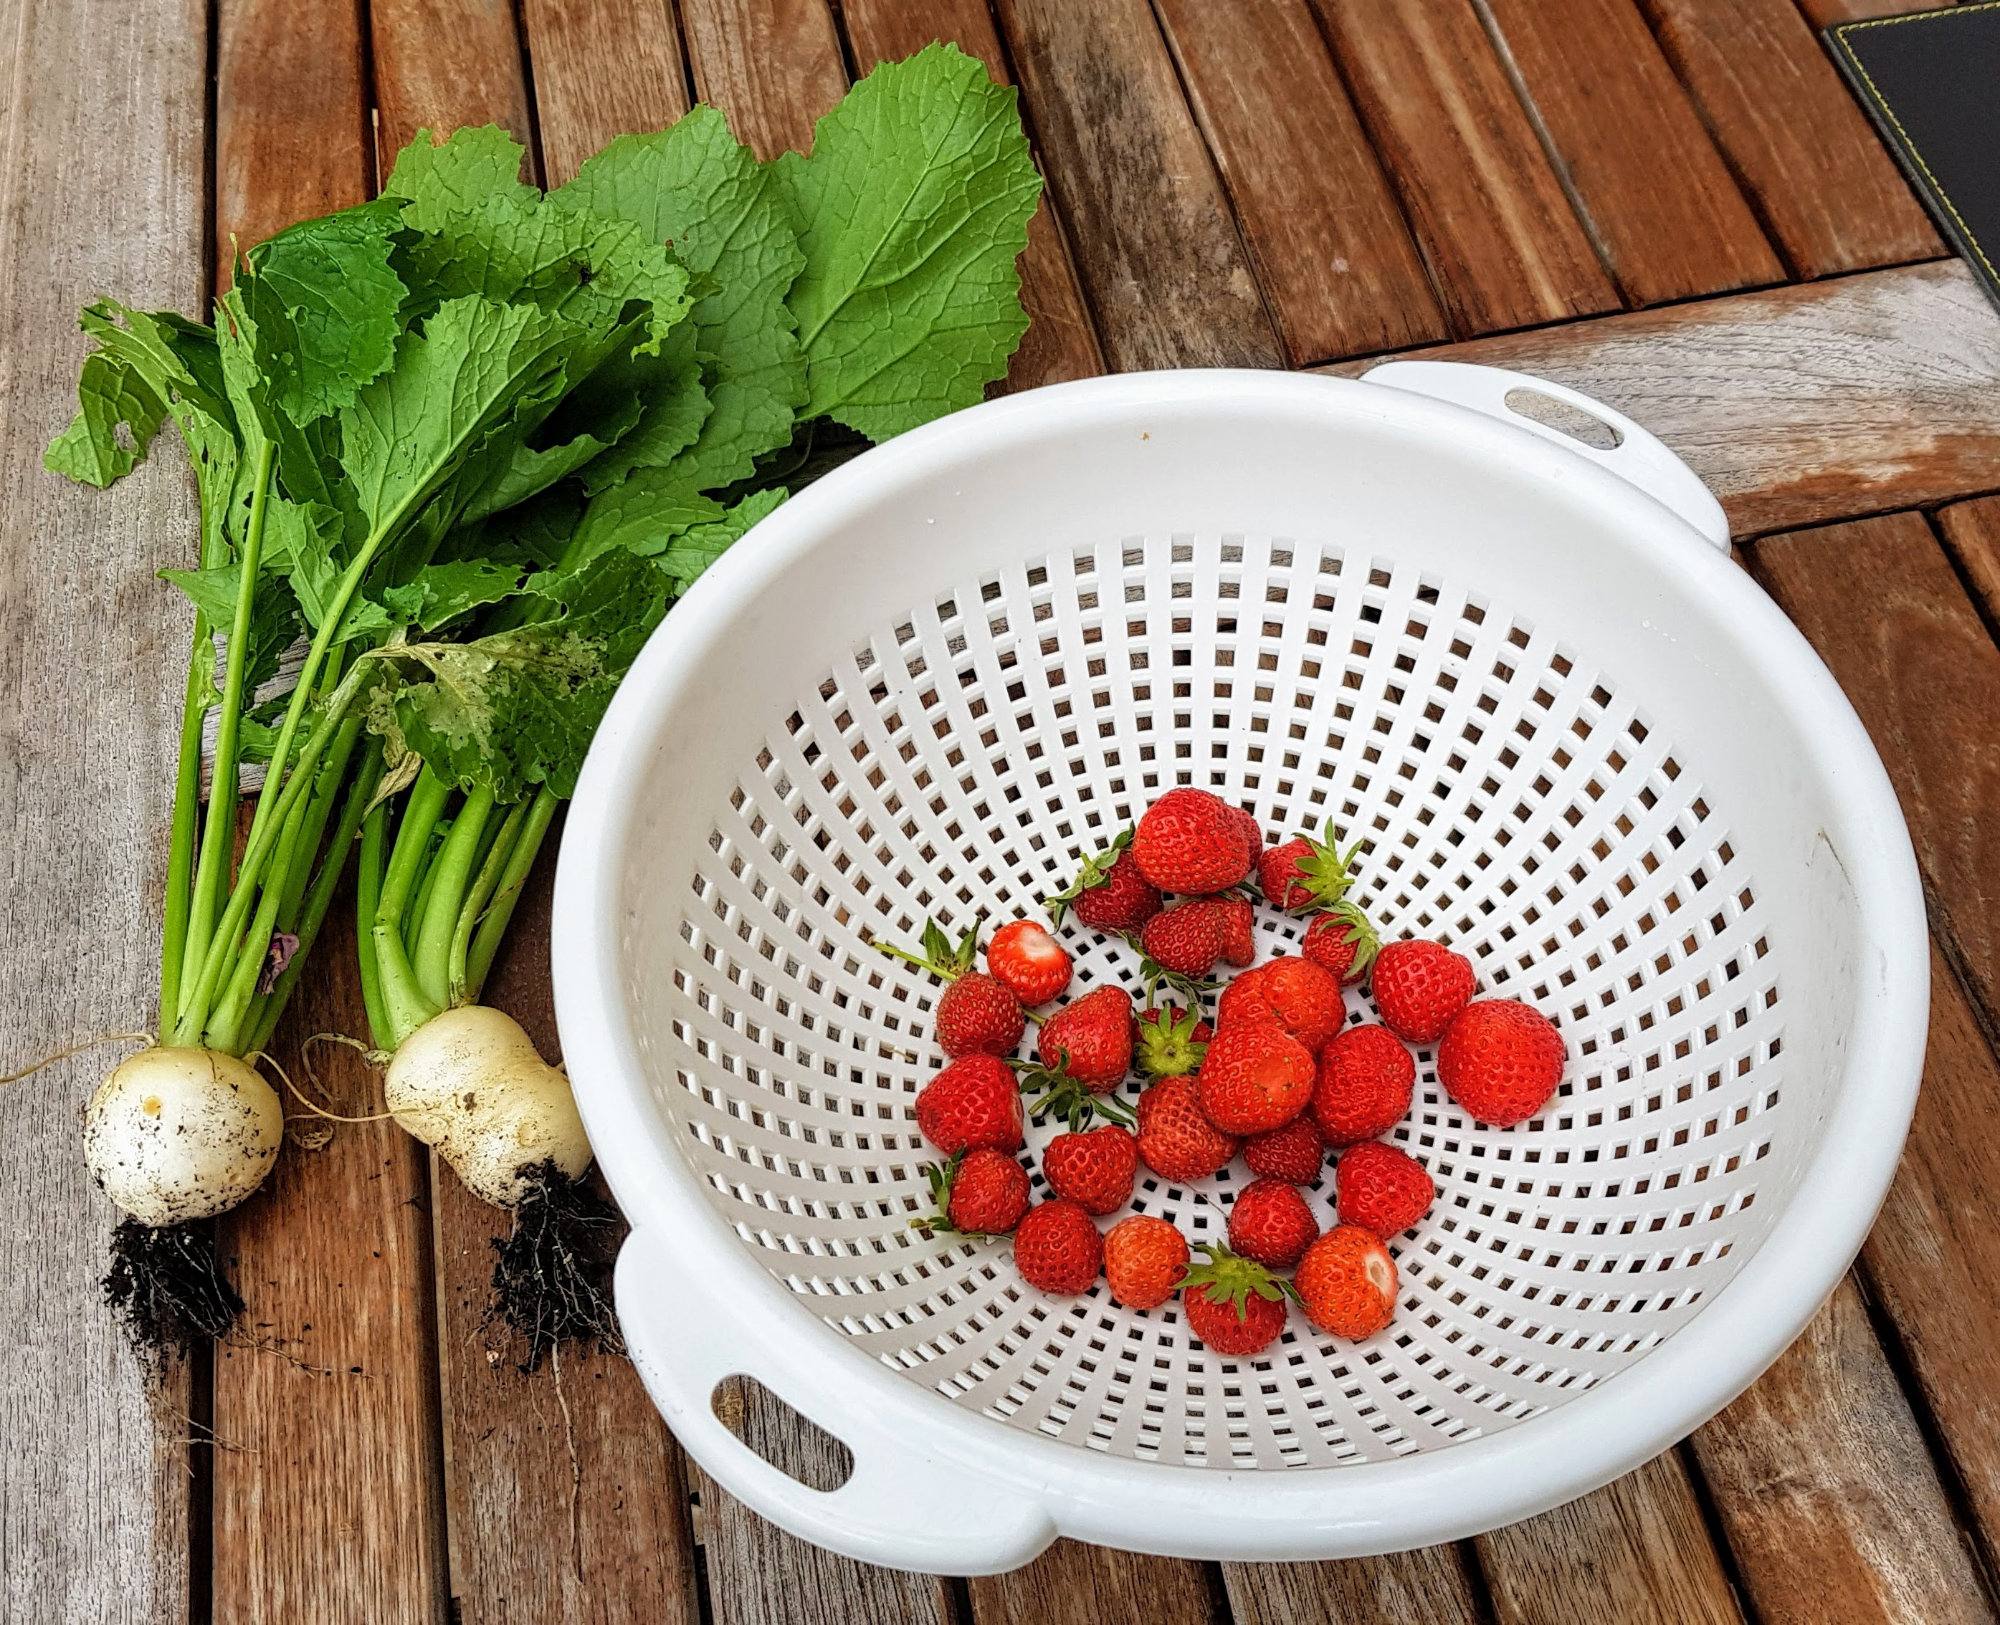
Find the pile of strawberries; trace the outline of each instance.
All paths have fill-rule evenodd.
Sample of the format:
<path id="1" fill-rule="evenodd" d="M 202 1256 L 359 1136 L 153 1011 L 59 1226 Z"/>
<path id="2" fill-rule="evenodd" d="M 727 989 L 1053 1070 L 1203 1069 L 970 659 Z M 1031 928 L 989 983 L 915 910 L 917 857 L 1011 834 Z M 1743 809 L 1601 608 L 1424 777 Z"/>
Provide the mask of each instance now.
<path id="1" fill-rule="evenodd" d="M 1514 1000 L 1474 1000 L 1476 973 L 1468 959 L 1431 940 L 1383 943 L 1351 897 L 1353 849 L 1300 837 L 1269 848 L 1253 816 L 1198 788 L 1168 791 L 1049 903 L 1050 918 L 1124 936 L 1144 954 L 1145 1009 L 1117 984 L 1089 990 L 1045 1018 L 1031 1013 L 1070 987 L 1071 956 L 1040 923 L 1020 919 L 994 933 L 978 971 L 976 930 L 954 944 L 933 923 L 919 953 L 885 949 L 948 980 L 936 1009 L 936 1039 L 951 1061 L 917 1096 L 919 1131 L 949 1160 L 928 1170 L 939 1208 L 919 1228 L 1013 1239 L 1015 1264 L 1029 1284 L 1056 1295 L 1087 1292 L 1102 1273 L 1120 1305 L 1146 1311 L 1179 1294 L 1192 1333 L 1220 1354 L 1257 1355 L 1282 1333 L 1292 1300 L 1321 1331 L 1357 1340 L 1387 1326 L 1397 1299 L 1397 1269 L 1385 1243 L 1425 1217 L 1436 1190 L 1424 1165 L 1383 1139 L 1410 1110 L 1417 1068 L 1408 1045 L 1435 1045 L 1438 1080 L 1476 1121 L 1506 1127 L 1532 1118 L 1557 1090 L 1566 1058 L 1562 1037 L 1542 1014 Z M 1210 1178 L 1240 1154 L 1253 1176 L 1228 1206 L 1227 1245 L 1200 1243 L 1200 1263 L 1177 1226 L 1153 1215 L 1131 1214 L 1101 1234 L 1095 1221 L 1130 1203 L 1141 1163 L 1173 1185 Z M 1299 952 L 1256 964 L 1251 876 L 1265 901 L 1307 920 Z M 1049 1198 L 1031 1206 L 1031 1177 L 1020 1161 L 1028 1109 L 1066 1124 L 1042 1152 Z M 1301 1188 L 1318 1182 L 1329 1147 L 1337 1153 L 1333 1227 L 1323 1230 Z M 1348 1026 L 1344 990 L 1368 981 L 1380 1022 Z M 1241 971 L 1220 988 L 1212 1024 L 1203 1008 L 1220 965 Z M 1032 1020 L 1038 1027 L 1034 1062 L 1012 1059 Z M 1119 1094 L 1134 1069 L 1147 1081 L 1134 1103 Z"/>

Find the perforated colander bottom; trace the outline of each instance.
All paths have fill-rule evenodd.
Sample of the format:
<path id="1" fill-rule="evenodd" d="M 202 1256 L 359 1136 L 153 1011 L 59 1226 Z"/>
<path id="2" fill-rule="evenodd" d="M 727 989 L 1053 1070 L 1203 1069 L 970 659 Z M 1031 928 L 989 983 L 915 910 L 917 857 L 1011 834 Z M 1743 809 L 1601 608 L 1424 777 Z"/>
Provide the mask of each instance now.
<path id="1" fill-rule="evenodd" d="M 1005 1424 L 1125 1457 L 1226 1468 L 1334 1465 L 1410 1455 L 1514 1424 L 1600 1383 L 1676 1332 L 1756 1247 L 1798 1159 L 1767 1154 L 1808 1125 L 1784 1103 L 1780 978 L 1752 878 L 1693 770 L 1634 695 L 1483 587 L 1400 560 L 1247 535 L 1129 537 L 958 584 L 851 649 L 765 740 L 746 738 L 740 775 L 683 896 L 672 978 L 687 998 L 661 1100 L 710 1199 L 764 1267 L 834 1327 L 910 1378 Z M 906 1221 L 930 1205 L 912 1101 L 944 1060 L 929 1034 L 936 987 L 867 946 L 873 938 L 911 942 L 929 914 L 955 928 L 1027 915 L 1166 787 L 1199 784 L 1252 809 L 1275 839 L 1334 823 L 1364 843 L 1358 896 L 1386 936 L 1435 936 L 1473 957 L 1484 991 L 1527 999 L 1559 1022 L 1570 1050 L 1568 1077 L 1547 1113 L 1512 1131 L 1475 1126 L 1444 1097 L 1425 1049 L 1414 1110 L 1393 1137 L 1433 1172 L 1440 1198 L 1420 1228 L 1395 1241 L 1402 1300 L 1389 1330 L 1359 1346 L 1320 1336 L 1297 1314 L 1264 1359 L 1228 1361 L 1191 1340 L 1176 1307 L 1127 1312 L 1104 1291 L 1057 1300 L 1021 1283 L 1004 1244 L 925 1240 Z M 1142 1175 L 1132 1208 L 1175 1221 L 1192 1240 L 1221 1239 L 1240 1164 L 1194 1187 Z M 1079 991 L 1114 979 L 1138 992 L 1134 950 L 1069 927 Z M 1259 959 L 1293 947 L 1297 925 L 1260 908 Z M 1331 1174 L 1308 1197 L 1331 1223 Z"/>

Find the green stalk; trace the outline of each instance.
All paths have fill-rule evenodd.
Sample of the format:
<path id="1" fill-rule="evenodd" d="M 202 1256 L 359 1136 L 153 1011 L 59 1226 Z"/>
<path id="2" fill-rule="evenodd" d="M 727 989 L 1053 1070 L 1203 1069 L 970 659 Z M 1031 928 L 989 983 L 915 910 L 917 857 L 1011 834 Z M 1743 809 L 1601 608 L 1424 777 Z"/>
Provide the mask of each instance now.
<path id="1" fill-rule="evenodd" d="M 467 958 L 462 1002 L 476 1002 L 507 925 L 557 807 L 558 799 L 544 784 L 529 805 L 525 821 L 502 872 L 494 898 L 472 940 Z"/>
<path id="2" fill-rule="evenodd" d="M 491 843 L 455 922 L 447 959 L 448 1002 L 453 1008 L 472 1002 L 468 990 L 469 949 L 474 930 L 478 926 L 508 864 L 520 830 L 531 803 L 523 800 L 510 808 L 495 840 Z"/>
<path id="3" fill-rule="evenodd" d="M 412 954 L 413 967 L 420 987 L 428 998 L 442 1007 L 449 1001 L 449 958 L 456 924 L 477 864 L 495 802 L 491 788 L 477 787 L 467 795 L 436 858 L 427 885 L 429 896 L 418 918 L 420 922 Z"/>
<path id="4" fill-rule="evenodd" d="M 399 928 L 432 832 L 453 790 L 426 765 L 409 793 L 402 821 L 373 916 L 363 926 L 372 932 L 377 960 L 377 974 L 387 1030 L 376 1037 L 392 1050 L 440 1009 L 419 987 Z"/>
<path id="5" fill-rule="evenodd" d="M 371 739 L 365 753 L 363 765 L 349 786 L 339 819 L 304 904 L 292 927 L 299 938 L 296 953 L 269 993 L 255 1000 L 246 1054 L 265 1048 L 303 971 L 328 912 L 369 803 L 380 780 L 382 771 L 380 742 Z M 285 926 L 282 908 L 279 921 Z"/>
<path id="6" fill-rule="evenodd" d="M 245 1018 L 267 964 L 271 939 L 276 930 L 284 893 L 283 880 L 294 863 L 299 861 L 308 803 L 303 798 L 293 802 L 290 813 L 283 819 L 271 883 L 262 886 L 256 913 L 202 1037 L 205 1048 L 238 1055 Z"/>
<path id="7" fill-rule="evenodd" d="M 380 1047 L 386 1040 L 389 1032 L 385 1005 L 381 991 L 373 924 L 379 902 L 384 866 L 384 836 L 388 809 L 386 803 L 372 806 L 364 817 L 357 879 L 358 955 L 363 997 L 372 1042 Z"/>
<path id="8" fill-rule="evenodd" d="M 202 835 L 184 951 L 182 982 L 194 981 L 208 951 L 219 902 L 229 885 L 229 869 L 234 847 L 238 780 L 240 723 L 248 658 L 249 633 L 273 476 L 275 445 L 266 439 L 258 454 L 253 502 L 238 562 L 238 588 L 226 655 L 216 751 L 210 780 L 209 813 Z"/>
<path id="9" fill-rule="evenodd" d="M 365 720 L 358 713 L 350 713 L 343 723 L 326 760 L 321 765 L 308 800 L 305 819 L 295 860 L 284 876 L 277 919 L 278 931 L 294 931 L 308 884 L 313 875 L 321 838 L 337 804 L 342 806 L 341 791 L 353 750 Z"/>
<path id="10" fill-rule="evenodd" d="M 214 661 L 211 633 L 204 616 L 197 612 L 185 691 L 168 864 L 162 938 L 159 1025 L 163 1032 L 169 1028 L 178 1012 L 178 1000 L 192 906 L 192 886 L 200 823 L 201 742 Z"/>
<path id="11" fill-rule="evenodd" d="M 429 901 L 437 872 L 436 861 L 442 841 L 437 826 L 433 825 L 426 833 L 422 857 L 410 900 L 396 926 L 407 950 L 411 949 Z M 441 820 L 447 832 L 450 826 L 449 820 Z"/>

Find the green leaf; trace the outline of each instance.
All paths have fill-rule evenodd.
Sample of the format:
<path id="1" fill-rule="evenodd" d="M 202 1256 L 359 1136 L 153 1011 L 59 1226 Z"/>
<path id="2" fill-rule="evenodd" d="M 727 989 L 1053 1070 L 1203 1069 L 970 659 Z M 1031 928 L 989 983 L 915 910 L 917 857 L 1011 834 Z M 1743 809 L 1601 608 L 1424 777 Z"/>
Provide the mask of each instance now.
<path id="1" fill-rule="evenodd" d="M 413 624 L 428 632 L 467 612 L 511 597 L 521 586 L 523 568 L 482 559 L 467 559 L 430 564 L 410 582 L 384 591 L 381 598 L 391 615 L 402 624 Z"/>
<path id="2" fill-rule="evenodd" d="M 252 606 L 244 686 L 246 694 L 276 675 L 283 654 L 299 636 L 299 605 L 285 578 L 266 572 L 259 577 Z M 240 572 L 234 563 L 193 570 L 161 570 L 158 575 L 180 589 L 207 619 L 211 627 L 226 630 L 233 626 Z"/>
<path id="3" fill-rule="evenodd" d="M 671 333 L 658 354 L 614 355 L 571 398 L 629 394 L 642 403 L 642 415 L 632 430 L 582 471 L 585 489 L 593 494 L 626 478 L 634 469 L 666 467 L 695 443 L 711 413 L 713 403 L 704 382 L 703 366 L 695 349 L 696 335 L 691 324 L 683 324 Z M 689 461 L 681 480 L 693 490 L 700 471 Z"/>
<path id="4" fill-rule="evenodd" d="M 586 465 L 600 461 L 605 453 L 623 442 L 646 415 L 646 404 L 636 392 L 627 391 L 604 397 L 599 414 L 557 443 L 537 449 L 521 444 L 513 446 L 511 458 L 472 495 L 459 519 L 468 524 L 514 506 L 542 492 Z M 577 415 L 570 410 L 580 392 L 574 392 L 544 426 L 544 431 L 562 435 L 564 424 L 573 424 Z"/>
<path id="5" fill-rule="evenodd" d="M 807 399 L 804 364 L 785 296 L 805 262 L 774 179 L 730 134 L 722 114 L 704 104 L 661 133 L 620 136 L 582 166 L 574 180 L 551 196 L 575 202 L 595 213 L 633 222 L 653 242 L 671 242 L 688 270 L 711 278 L 715 288 L 698 299 L 691 314 L 699 348 L 713 363 L 707 393 L 713 406 L 681 468 L 690 490 L 712 489 L 750 475 L 756 456 L 787 443 L 796 413 Z M 628 460 L 625 467 L 656 466 L 667 459 L 655 451 L 650 461 Z"/>
<path id="6" fill-rule="evenodd" d="M 717 520 L 693 525 L 670 542 L 658 561 L 660 570 L 683 591 L 755 524 L 781 505 L 788 493 L 779 488 L 748 495 Z"/>
<path id="7" fill-rule="evenodd" d="M 318 504 L 292 502 L 275 494 L 267 504 L 263 555 L 272 568 L 286 577 L 306 622 L 316 633 L 327 619 L 348 561 L 340 515 Z M 359 639 L 374 639 L 388 632 L 393 624 L 381 605 L 358 596 L 351 601 L 334 640 L 335 645 Z"/>
<path id="8" fill-rule="evenodd" d="M 177 420 L 203 483 L 205 505 L 226 491 L 234 466 L 218 481 L 213 465 L 234 442 L 234 418 L 224 395 L 215 333 L 171 313 L 143 313 L 106 300 L 83 309 L 79 325 L 98 345 L 79 371 L 79 414 L 47 450 L 45 467 L 101 489 L 124 475 L 143 457 L 169 413 Z"/>
<path id="9" fill-rule="evenodd" d="M 144 456 L 168 412 L 165 398 L 128 366 L 101 351 L 86 357 L 79 376 L 79 412 L 68 428 L 50 444 L 43 461 L 49 470 L 102 489 L 125 475 Z"/>
<path id="10" fill-rule="evenodd" d="M 1015 264 L 1042 186 L 1017 117 L 1015 89 L 993 84 L 981 63 L 950 46 L 932 45 L 904 62 L 879 66 L 817 124 L 810 160 L 788 152 L 775 169 L 787 189 L 807 263 L 788 296 L 808 363 L 809 415 L 828 415 L 879 440 L 982 399 L 985 384 L 1001 377 L 1026 325 Z"/>
<path id="11" fill-rule="evenodd" d="M 721 503 L 687 489 L 674 469 L 646 469 L 590 499 L 565 555 L 575 568 L 612 551 L 624 551 L 642 558 L 664 554 L 675 540 L 695 526 L 721 521 L 727 511 Z"/>

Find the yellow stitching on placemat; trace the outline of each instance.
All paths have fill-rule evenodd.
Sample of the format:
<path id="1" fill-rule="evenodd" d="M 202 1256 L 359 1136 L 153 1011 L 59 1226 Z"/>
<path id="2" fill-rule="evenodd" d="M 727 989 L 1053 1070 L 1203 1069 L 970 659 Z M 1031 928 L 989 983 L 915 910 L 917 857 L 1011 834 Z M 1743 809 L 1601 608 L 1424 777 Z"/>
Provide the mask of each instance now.
<path id="1" fill-rule="evenodd" d="M 1864 62 L 1847 45 L 1846 34 L 1863 29 L 1922 22 L 1964 13 L 2000 9 L 2000 0 L 1982 0 L 1982 3 L 1965 5 L 1889 18 L 1857 22 L 1843 26 L 1836 36 L 1841 46 L 1901 138 L 1915 163 L 1931 185 L 1935 194 L 1988 274 L 2000 281 L 2000 273 L 1969 225 L 1959 213 L 1949 194 L 1929 166 L 1922 152 L 1903 125 L 1894 108 L 1876 85 Z"/>

